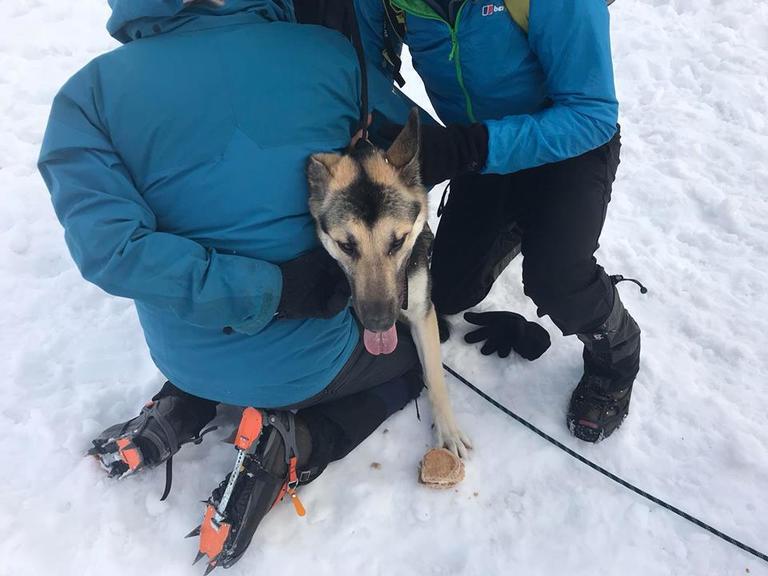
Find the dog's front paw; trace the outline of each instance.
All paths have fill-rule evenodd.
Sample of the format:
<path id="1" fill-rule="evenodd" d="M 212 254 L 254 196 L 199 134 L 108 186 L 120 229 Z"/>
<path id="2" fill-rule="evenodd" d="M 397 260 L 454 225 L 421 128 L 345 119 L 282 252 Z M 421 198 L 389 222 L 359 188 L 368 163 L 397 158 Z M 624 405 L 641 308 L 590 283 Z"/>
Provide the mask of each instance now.
<path id="1" fill-rule="evenodd" d="M 467 436 L 459 429 L 452 417 L 439 416 L 435 418 L 436 447 L 441 448 L 445 448 L 460 458 L 465 459 L 468 455 L 468 451 L 472 449 L 471 443 Z"/>

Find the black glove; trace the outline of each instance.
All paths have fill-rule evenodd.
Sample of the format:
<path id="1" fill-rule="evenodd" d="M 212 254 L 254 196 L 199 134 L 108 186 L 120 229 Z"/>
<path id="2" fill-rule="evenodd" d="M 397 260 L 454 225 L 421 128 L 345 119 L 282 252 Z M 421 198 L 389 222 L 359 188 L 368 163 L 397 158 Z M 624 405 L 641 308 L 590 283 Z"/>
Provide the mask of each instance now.
<path id="1" fill-rule="evenodd" d="M 280 302 L 277 311 L 278 318 L 292 319 L 313 318 L 332 318 L 348 305 L 351 292 L 346 277 L 337 262 L 321 247 L 279 265 L 282 273 L 283 284 Z"/>
<path id="2" fill-rule="evenodd" d="M 475 123 L 470 125 L 452 124 L 447 126 L 422 124 L 419 156 L 422 182 L 427 189 L 443 181 L 466 174 L 479 172 L 485 167 L 488 153 L 488 131 L 485 123 Z M 376 117 L 378 113 L 374 113 L 374 119 L 371 130 L 378 130 L 378 134 L 385 140 L 393 141 L 402 129 L 403 125 L 398 125 Z"/>
<path id="3" fill-rule="evenodd" d="M 498 311 L 494 312 L 476 313 L 468 312 L 463 316 L 467 322 L 480 326 L 480 328 L 466 334 L 464 339 L 468 343 L 485 342 L 480 350 L 483 355 L 491 355 L 495 352 L 502 358 L 506 358 L 512 349 L 525 359 L 534 360 L 541 356 L 550 346 L 550 338 L 548 332 L 541 326 L 534 322 L 529 322 L 522 316 L 512 312 Z"/>

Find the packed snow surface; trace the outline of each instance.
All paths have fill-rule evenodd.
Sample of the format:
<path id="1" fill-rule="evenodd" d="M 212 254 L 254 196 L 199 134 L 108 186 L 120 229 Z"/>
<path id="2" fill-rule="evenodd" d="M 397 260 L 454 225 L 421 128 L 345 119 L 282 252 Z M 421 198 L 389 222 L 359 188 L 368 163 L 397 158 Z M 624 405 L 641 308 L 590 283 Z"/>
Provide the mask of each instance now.
<path id="1" fill-rule="evenodd" d="M 763 0 L 620 0 L 611 7 L 616 75 L 621 104 L 622 160 L 598 257 L 610 272 L 641 278 L 650 290 L 644 297 L 630 284 L 621 284 L 622 297 L 643 329 L 643 366 L 634 391 L 631 415 L 617 435 L 594 447 L 571 439 L 563 423 L 569 394 L 580 375 L 580 344 L 575 338 L 563 338 L 545 317 L 554 345 L 540 360 L 484 358 L 461 338 L 468 325 L 454 317 L 455 338 L 443 349 L 446 361 L 496 398 L 586 457 L 755 547 L 768 549 L 768 64 L 768 4 Z M 163 381 L 148 357 L 131 301 L 110 297 L 81 279 L 71 260 L 35 164 L 51 100 L 60 85 L 91 58 L 115 46 L 103 27 L 108 13 L 106 1 L 19 0 L 3 3 L 0 26 L 0 380 L 3 398 L 0 411 L 0 575 L 195 574 L 203 567 L 190 568 L 197 542 L 181 538 L 201 520 L 203 500 L 231 466 L 235 452 L 218 437 L 184 449 L 175 459 L 174 490 L 167 502 L 158 502 L 164 479 L 162 468 L 120 481 L 108 480 L 92 459 L 82 458 L 89 439 L 106 426 L 131 417 Z M 412 405 L 394 417 L 343 462 L 334 465 L 301 495 L 309 514 L 298 520 L 289 504 L 280 505 L 263 523 L 246 557 L 229 574 L 406 575 L 715 575 L 768 574 L 768 565 L 621 488 L 551 446 L 449 378 L 459 419 L 476 444 L 463 482 L 456 490 L 433 492 L 417 484 L 417 463 L 430 442 L 426 404 L 420 423 Z M 519 260 L 509 267 L 480 309 L 513 309 L 533 320 L 536 307 L 523 295 Z M 416 76 L 408 71 L 408 90 L 425 104 Z M 219 421 L 232 422 L 234 415 L 224 410 Z"/>

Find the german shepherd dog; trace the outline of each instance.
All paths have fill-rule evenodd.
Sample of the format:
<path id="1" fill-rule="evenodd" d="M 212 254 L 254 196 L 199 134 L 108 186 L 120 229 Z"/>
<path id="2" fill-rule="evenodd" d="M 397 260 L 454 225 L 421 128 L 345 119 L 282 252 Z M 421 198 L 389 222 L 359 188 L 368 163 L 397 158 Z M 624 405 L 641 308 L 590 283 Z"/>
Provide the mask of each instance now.
<path id="1" fill-rule="evenodd" d="M 390 354 L 397 346 L 396 320 L 408 322 L 419 355 L 433 412 L 437 447 L 443 447 L 464 458 L 471 444 L 457 426 L 444 379 L 436 313 L 430 298 L 429 253 L 433 236 L 427 222 L 428 203 L 426 189 L 421 185 L 418 155 L 420 128 L 418 114 L 413 110 L 404 128 L 386 152 L 376 148 L 366 141 L 358 144 L 344 154 L 320 153 L 310 156 L 307 167 L 310 211 L 315 220 L 320 240 L 331 256 L 337 260 L 349 280 L 355 312 L 364 329 L 364 345 L 370 354 Z"/>

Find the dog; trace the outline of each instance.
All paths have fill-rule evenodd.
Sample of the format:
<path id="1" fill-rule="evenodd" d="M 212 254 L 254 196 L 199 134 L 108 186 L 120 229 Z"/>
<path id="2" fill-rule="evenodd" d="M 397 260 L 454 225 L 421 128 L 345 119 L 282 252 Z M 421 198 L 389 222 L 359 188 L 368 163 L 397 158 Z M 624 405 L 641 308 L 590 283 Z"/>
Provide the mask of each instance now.
<path id="1" fill-rule="evenodd" d="M 396 320 L 403 320 L 409 325 L 420 359 L 433 412 L 437 447 L 445 448 L 464 459 L 471 443 L 457 426 L 444 378 L 436 313 L 430 297 L 429 255 L 433 236 L 427 222 L 428 202 L 426 189 L 421 185 L 419 161 L 420 124 L 417 111 L 413 109 L 405 126 L 386 153 L 364 140 L 343 154 L 329 153 L 312 154 L 307 163 L 310 212 L 314 218 L 321 243 L 345 272 L 351 288 L 353 308 L 364 329 L 364 345 L 370 354 L 390 354 L 397 346 Z"/>

